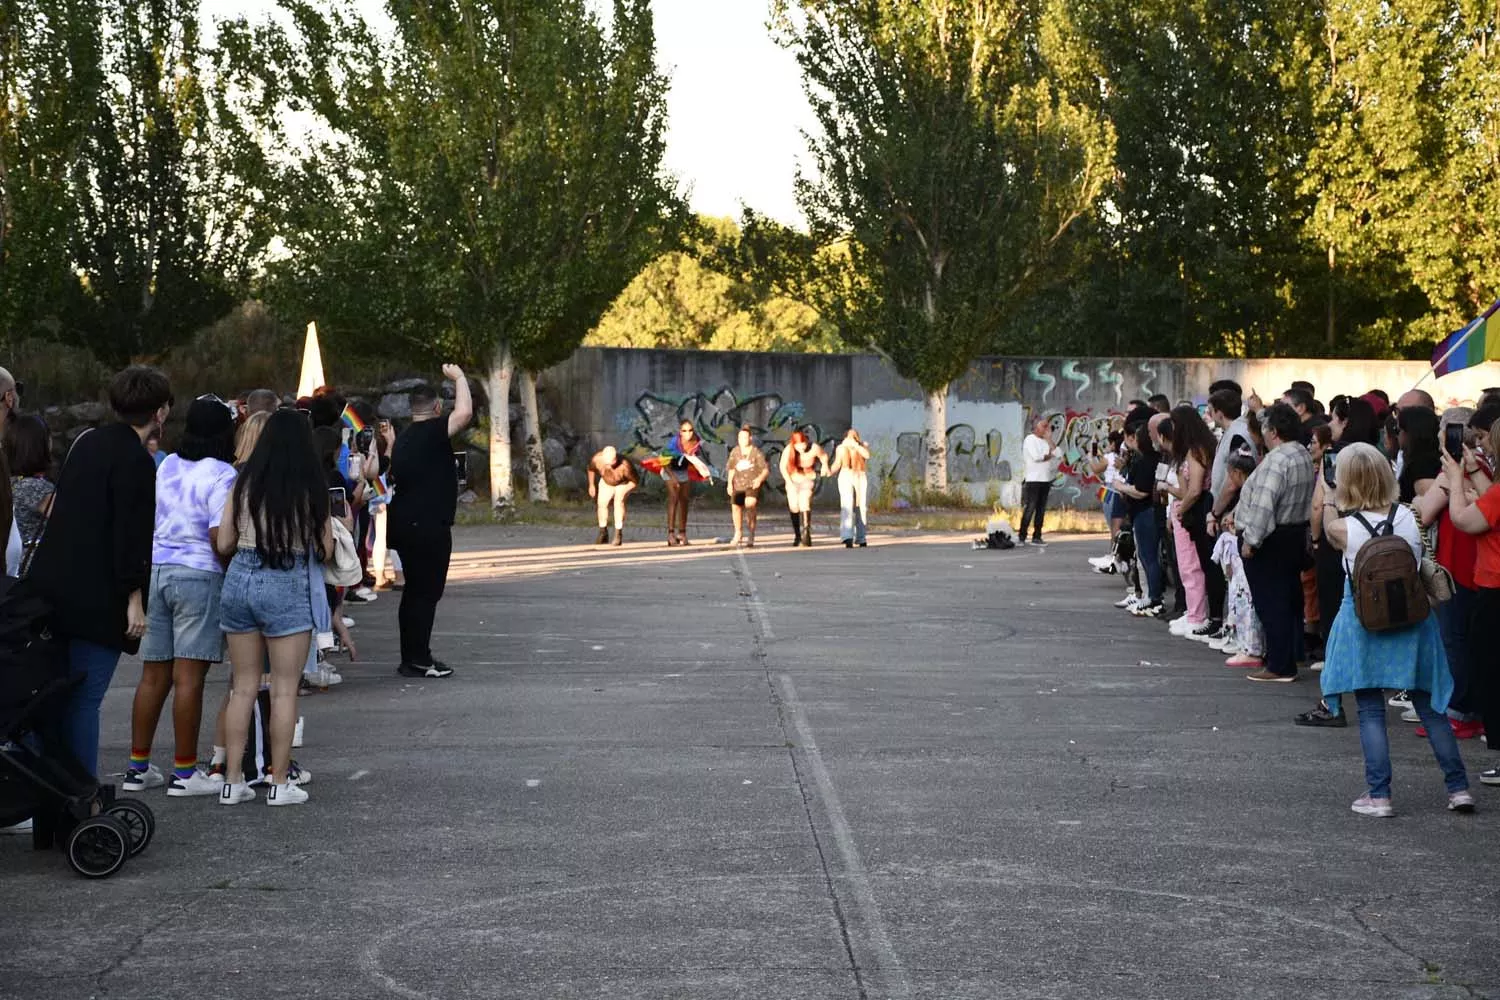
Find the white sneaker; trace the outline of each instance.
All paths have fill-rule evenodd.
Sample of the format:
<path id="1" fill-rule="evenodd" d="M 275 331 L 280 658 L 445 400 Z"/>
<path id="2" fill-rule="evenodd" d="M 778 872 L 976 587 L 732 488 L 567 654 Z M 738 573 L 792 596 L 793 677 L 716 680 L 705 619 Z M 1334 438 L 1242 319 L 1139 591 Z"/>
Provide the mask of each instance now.
<path id="1" fill-rule="evenodd" d="M 1119 609 L 1132 610 L 1139 601 L 1139 597 L 1128 593 L 1121 601 L 1114 602 L 1113 606 Z"/>
<path id="2" fill-rule="evenodd" d="M 1388 705 L 1392 707 L 1407 709 L 1413 708 L 1408 692 L 1404 690 L 1392 696 L 1388 701 Z"/>
<path id="3" fill-rule="evenodd" d="M 354 590 L 354 595 L 362 601 L 367 602 L 373 602 L 377 600 L 377 596 L 376 592 L 367 587 L 362 586 Z"/>
<path id="4" fill-rule="evenodd" d="M 222 776 L 208 774 L 198 768 L 191 776 L 185 779 L 174 776 L 168 784 L 166 794 L 170 797 L 188 797 L 220 794 L 225 781 Z"/>
<path id="5" fill-rule="evenodd" d="M 255 799 L 255 792 L 247 783 L 231 783 L 225 782 L 221 785 L 218 801 L 220 805 L 232 806 Z"/>
<path id="6" fill-rule="evenodd" d="M 120 785 L 123 791 L 137 792 L 152 788 L 159 787 L 165 784 L 165 778 L 161 771 L 154 765 L 148 764 L 147 769 L 143 771 L 128 770 Z"/>
<path id="7" fill-rule="evenodd" d="M 1415 724 L 1421 721 L 1418 713 L 1413 708 L 1407 708 L 1401 712 L 1401 721 Z"/>
<path id="8" fill-rule="evenodd" d="M 13 825 L 0 827 L 0 836 L 7 835 L 28 835 L 32 833 L 33 829 L 33 820 L 27 819 Z"/>
<path id="9" fill-rule="evenodd" d="M 293 748 L 300 748 L 304 746 L 304 717 L 299 716 L 295 726 L 292 744 Z"/>
<path id="10" fill-rule="evenodd" d="M 298 805 L 307 802 L 310 796 L 297 783 L 290 781 L 281 785 L 269 784 L 266 800 L 267 806 L 285 806 Z"/>
<path id="11" fill-rule="evenodd" d="M 301 767 L 294 759 L 289 765 L 288 774 L 288 781 L 293 784 L 300 786 L 310 784 L 312 780 L 313 775 L 311 771 Z"/>
<path id="12" fill-rule="evenodd" d="M 322 666 L 318 670 L 316 675 L 312 681 L 316 687 L 325 688 L 340 685 L 343 679 L 339 673 L 330 667 Z"/>
<path id="13" fill-rule="evenodd" d="M 1313 672 L 1321 672 L 1324 668 L 1325 662 L 1321 660 L 1312 663 L 1309 668 Z"/>
<path id="14" fill-rule="evenodd" d="M 350 617 L 342 616 L 341 621 L 343 625 L 346 629 L 356 627 L 356 621 Z"/>
<path id="15" fill-rule="evenodd" d="M 1201 626 L 1202 622 L 1190 622 L 1186 616 L 1180 616 L 1171 620 L 1169 624 L 1169 629 L 1172 635 L 1186 636 Z"/>
<path id="16" fill-rule="evenodd" d="M 1089 564 L 1094 568 L 1098 570 L 1105 570 L 1112 567 L 1114 560 L 1112 555 L 1105 555 L 1104 556 L 1092 557 L 1088 559 Z"/>

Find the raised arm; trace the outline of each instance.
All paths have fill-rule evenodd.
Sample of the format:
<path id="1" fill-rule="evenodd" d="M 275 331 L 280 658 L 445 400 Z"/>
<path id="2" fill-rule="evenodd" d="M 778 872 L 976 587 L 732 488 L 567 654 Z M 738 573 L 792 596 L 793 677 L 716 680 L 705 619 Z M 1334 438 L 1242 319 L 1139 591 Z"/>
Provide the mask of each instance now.
<path id="1" fill-rule="evenodd" d="M 466 376 L 459 366 L 452 364 L 443 365 L 443 376 L 455 382 L 455 403 L 448 419 L 448 434 L 450 438 L 456 437 L 467 428 L 473 418 L 473 407 L 471 393 Z"/>

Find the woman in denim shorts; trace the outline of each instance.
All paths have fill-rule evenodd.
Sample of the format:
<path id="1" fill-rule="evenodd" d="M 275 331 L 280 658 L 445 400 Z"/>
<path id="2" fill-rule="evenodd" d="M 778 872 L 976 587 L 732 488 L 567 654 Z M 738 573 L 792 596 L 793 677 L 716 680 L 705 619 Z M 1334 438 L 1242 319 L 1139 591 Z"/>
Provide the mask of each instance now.
<path id="1" fill-rule="evenodd" d="M 273 807 L 307 802 L 308 793 L 288 778 L 297 709 L 297 687 L 312 641 L 312 588 L 323 584 L 320 562 L 332 549 L 328 493 L 307 420 L 297 411 L 283 410 L 272 413 L 224 508 L 216 546 L 221 555 L 233 557 L 226 574 L 221 599 L 221 624 L 227 636 L 233 675 L 227 720 L 226 775 L 219 802 L 231 806 L 256 797 L 242 772 L 242 761 L 255 700 L 265 663 L 269 662 L 271 681 L 270 745 L 273 773 L 266 802 Z"/>
<path id="2" fill-rule="evenodd" d="M 167 456 L 157 471 L 152 564 L 147 601 L 147 630 L 140 650 L 144 668 L 133 703 L 131 755 L 122 789 L 135 792 L 163 784 L 165 778 L 150 762 L 152 740 L 169 690 L 173 692 L 173 718 L 176 749 L 167 795 L 177 797 L 218 794 L 220 783 L 196 767 L 205 677 L 210 664 L 222 662 L 224 645 L 220 622 L 220 593 L 224 569 L 214 547 L 224 506 L 236 478 L 232 464 L 235 428 L 232 410 L 217 397 L 205 396 L 191 404 L 178 453 Z"/>

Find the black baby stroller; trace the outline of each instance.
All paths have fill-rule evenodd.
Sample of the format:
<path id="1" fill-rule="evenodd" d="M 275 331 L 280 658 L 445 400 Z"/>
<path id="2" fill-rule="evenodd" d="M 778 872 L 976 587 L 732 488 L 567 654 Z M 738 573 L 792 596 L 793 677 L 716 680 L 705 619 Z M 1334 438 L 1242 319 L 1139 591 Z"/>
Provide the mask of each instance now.
<path id="1" fill-rule="evenodd" d="M 101 785 L 70 753 L 60 738 L 60 710 L 75 682 L 70 679 L 65 645 L 46 632 L 47 605 L 20 581 L 0 577 L 0 827 L 32 819 L 34 848 L 62 847 L 75 871 L 89 878 L 104 878 L 117 872 L 129 858 L 147 848 L 156 824 L 149 808 L 134 801 L 116 800 L 113 785 Z"/>

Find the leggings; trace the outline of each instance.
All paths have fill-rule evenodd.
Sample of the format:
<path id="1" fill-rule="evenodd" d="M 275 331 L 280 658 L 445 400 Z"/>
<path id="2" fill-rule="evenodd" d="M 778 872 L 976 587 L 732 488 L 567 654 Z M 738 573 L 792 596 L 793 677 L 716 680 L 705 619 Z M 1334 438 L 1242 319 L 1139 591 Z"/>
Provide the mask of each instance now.
<path id="1" fill-rule="evenodd" d="M 669 475 L 666 480 L 668 498 L 667 511 L 667 529 L 669 534 L 686 535 L 688 514 L 691 495 L 691 481 L 681 480 Z"/>

